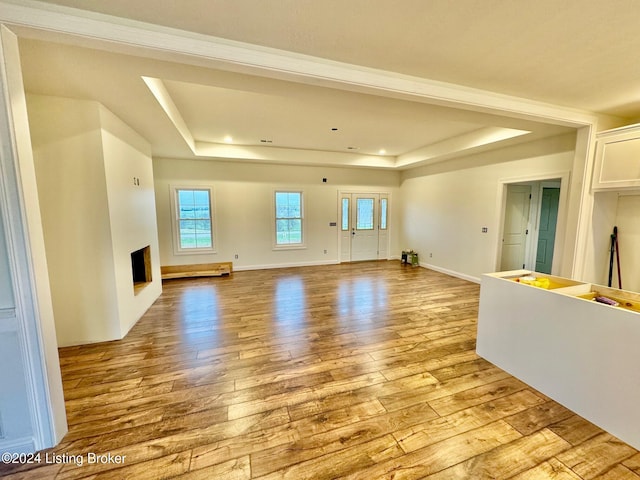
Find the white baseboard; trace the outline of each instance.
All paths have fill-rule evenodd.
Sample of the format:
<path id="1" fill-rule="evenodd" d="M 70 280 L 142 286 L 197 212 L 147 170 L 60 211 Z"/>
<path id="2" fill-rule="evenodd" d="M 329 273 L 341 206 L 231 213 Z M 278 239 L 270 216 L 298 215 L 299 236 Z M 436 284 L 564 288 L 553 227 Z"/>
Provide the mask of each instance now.
<path id="1" fill-rule="evenodd" d="M 35 445 L 35 441 L 33 437 L 21 437 L 23 438 L 11 439 L 0 439 L 0 453 L 32 453 L 36 451 Z"/>
<path id="2" fill-rule="evenodd" d="M 420 262 L 420 266 L 422 267 L 442 273 L 451 276 L 479 284 L 481 283 L 481 279 L 477 277 L 472 276 L 433 265 Z"/>
<path id="3" fill-rule="evenodd" d="M 341 263 L 335 260 L 330 261 L 304 262 L 299 262 L 284 264 L 269 264 L 263 265 L 233 266 L 233 271 L 246 271 L 255 270 L 272 269 L 276 269 L 298 267 L 314 266 L 329 265 L 335 265 Z"/>
<path id="4" fill-rule="evenodd" d="M 299 262 L 284 264 L 270 264 L 258 265 L 238 266 L 234 265 L 233 271 L 245 271 L 271 269 L 276 269 L 296 267 L 316 266 L 325 265 L 336 265 L 342 263 L 333 259 L 332 261 Z M 420 267 L 426 268 L 432 270 L 451 276 L 479 284 L 482 280 L 480 278 L 472 276 L 466 274 L 421 262 Z M 400 260 L 400 256 L 391 256 L 388 260 Z"/>

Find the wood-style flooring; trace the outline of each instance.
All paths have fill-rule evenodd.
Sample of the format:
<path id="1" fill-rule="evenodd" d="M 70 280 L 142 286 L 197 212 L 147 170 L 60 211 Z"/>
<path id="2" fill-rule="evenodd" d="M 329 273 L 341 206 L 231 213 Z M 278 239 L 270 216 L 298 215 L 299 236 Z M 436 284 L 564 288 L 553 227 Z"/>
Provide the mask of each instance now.
<path id="1" fill-rule="evenodd" d="M 122 341 L 60 349 L 69 431 L 59 446 L 44 453 L 39 465 L 0 466 L 0 475 L 10 479 L 295 479 L 577 479 L 640 480 L 640 453 L 474 354 L 479 285 L 421 268 L 413 268 L 393 261 L 232 273 L 230 277 L 165 281 L 163 294 Z M 90 463 L 88 454 L 112 455 L 110 463 Z M 52 463 L 44 463 L 46 453 Z"/>

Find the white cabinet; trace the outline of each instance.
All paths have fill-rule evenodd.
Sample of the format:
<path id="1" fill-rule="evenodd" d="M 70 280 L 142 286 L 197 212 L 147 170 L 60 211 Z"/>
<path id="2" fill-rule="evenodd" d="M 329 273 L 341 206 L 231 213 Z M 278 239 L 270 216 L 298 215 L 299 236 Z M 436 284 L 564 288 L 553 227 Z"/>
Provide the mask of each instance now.
<path id="1" fill-rule="evenodd" d="M 592 189 L 597 190 L 614 189 L 618 190 L 635 189 L 640 189 L 640 124 L 619 128 L 599 133 L 597 136 L 594 171 L 592 183 Z"/>
<path id="2" fill-rule="evenodd" d="M 541 274 L 532 274 L 552 281 L 549 290 L 515 281 L 524 275 L 532 275 L 530 271 L 521 270 L 482 275 L 477 340 L 477 353 L 484 358 L 580 415 L 636 448 L 640 448 L 640 374 L 637 369 L 640 364 L 640 294 Z M 620 301 L 621 307 L 615 307 L 593 301 L 593 292 Z"/>

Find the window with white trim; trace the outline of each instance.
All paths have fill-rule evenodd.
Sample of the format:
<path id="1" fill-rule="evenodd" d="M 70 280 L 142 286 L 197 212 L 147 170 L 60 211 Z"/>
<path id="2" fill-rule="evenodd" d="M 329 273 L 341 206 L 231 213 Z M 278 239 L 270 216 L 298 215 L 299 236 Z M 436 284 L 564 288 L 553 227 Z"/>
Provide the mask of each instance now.
<path id="1" fill-rule="evenodd" d="M 303 209 L 303 191 L 275 191 L 274 196 L 275 228 L 275 248 L 290 247 L 299 247 L 304 246 Z"/>
<path id="2" fill-rule="evenodd" d="M 208 187 L 174 187 L 172 191 L 173 197 L 174 217 L 173 222 L 175 253 L 210 253 L 214 251 L 214 242 L 212 189 Z"/>
<path id="3" fill-rule="evenodd" d="M 381 198 L 380 201 L 380 216 L 379 227 L 382 231 L 387 229 L 388 207 L 388 199 L 386 198 Z"/>
<path id="4" fill-rule="evenodd" d="M 350 204 L 350 199 L 345 197 L 346 198 L 342 198 L 342 212 L 341 216 L 342 220 L 341 229 L 343 231 L 348 231 L 349 229 L 349 223 L 350 207 L 349 202 Z"/>

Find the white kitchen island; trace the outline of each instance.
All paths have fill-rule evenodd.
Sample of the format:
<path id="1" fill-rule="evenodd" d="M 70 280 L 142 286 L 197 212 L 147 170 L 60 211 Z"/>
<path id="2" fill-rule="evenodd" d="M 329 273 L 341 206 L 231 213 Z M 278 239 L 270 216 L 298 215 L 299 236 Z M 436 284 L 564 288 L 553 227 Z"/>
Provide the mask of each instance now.
<path id="1" fill-rule="evenodd" d="M 476 352 L 482 357 L 588 420 L 636 448 L 640 448 L 640 294 L 533 272 L 526 269 L 482 275 Z M 550 284 L 548 289 L 521 283 L 518 279 L 531 275 L 548 279 Z M 592 298 L 596 295 L 614 299 L 621 304 L 616 307 L 596 302 Z"/>

